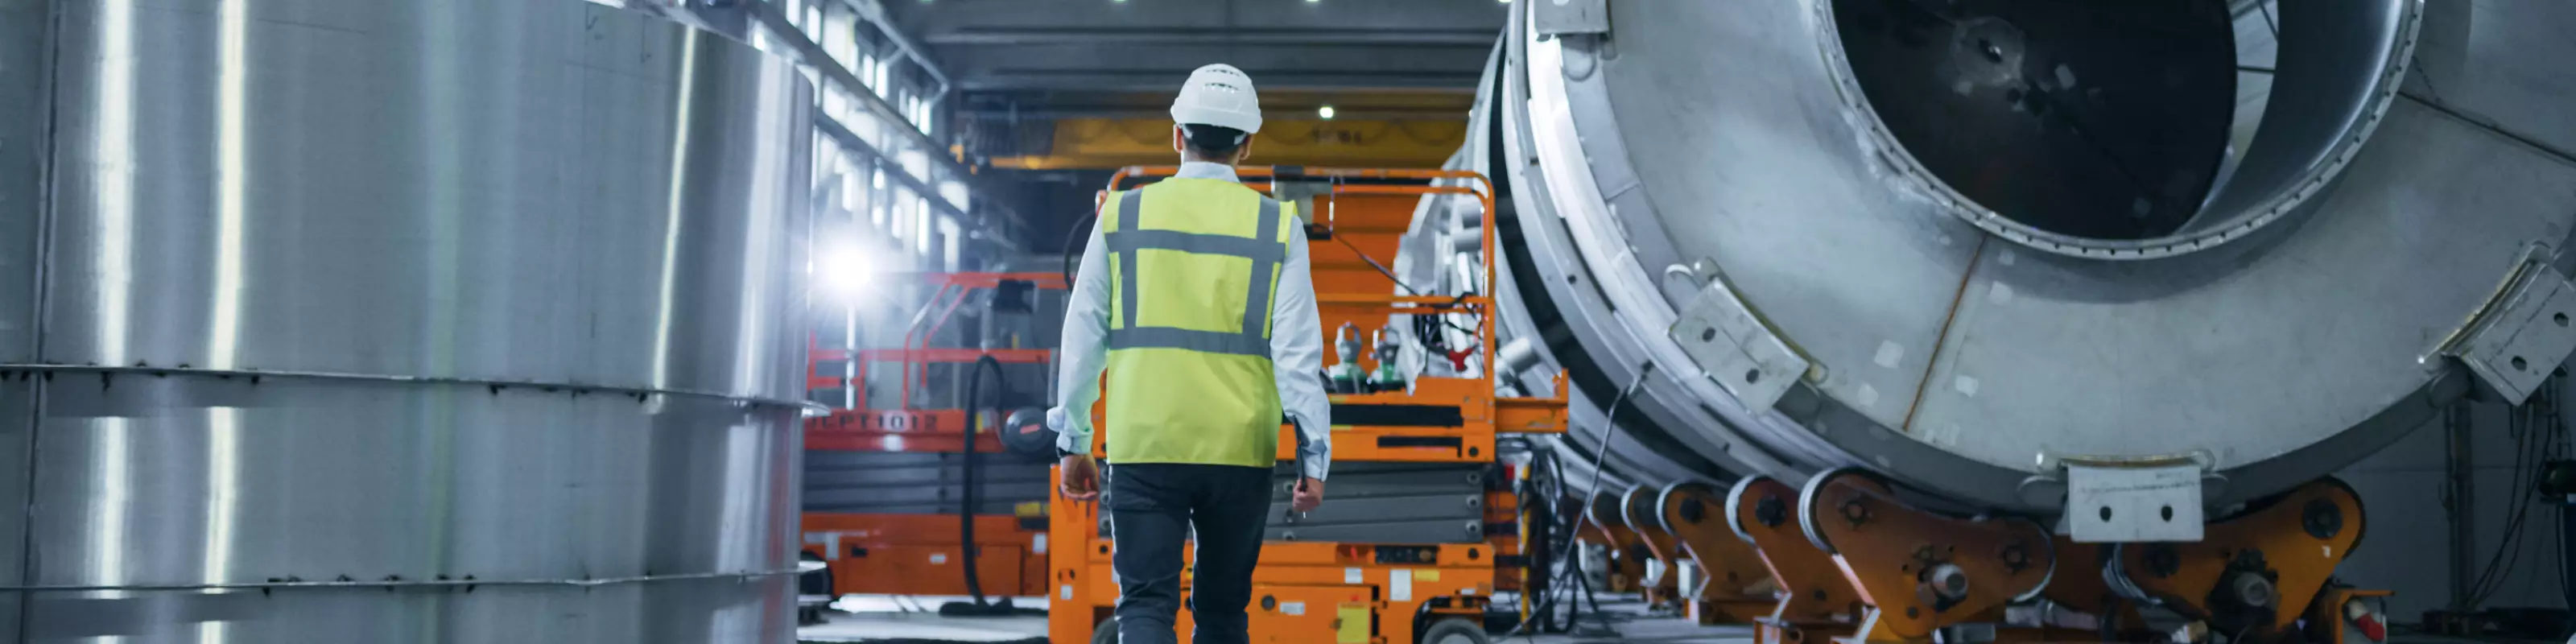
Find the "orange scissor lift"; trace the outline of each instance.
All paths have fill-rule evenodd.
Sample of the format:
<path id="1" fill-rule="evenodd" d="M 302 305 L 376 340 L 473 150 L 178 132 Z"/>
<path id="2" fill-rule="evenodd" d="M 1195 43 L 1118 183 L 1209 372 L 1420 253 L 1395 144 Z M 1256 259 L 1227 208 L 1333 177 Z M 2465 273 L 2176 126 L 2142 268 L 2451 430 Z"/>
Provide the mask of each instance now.
<path id="1" fill-rule="evenodd" d="M 871 408 L 863 395 L 857 408 L 834 409 L 829 415 L 806 420 L 805 447 L 809 452 L 925 453 L 959 454 L 968 450 L 968 408 L 919 409 L 913 405 L 915 387 L 925 386 L 933 364 L 967 365 L 988 356 L 1003 364 L 1048 364 L 1054 351 L 1046 348 L 960 348 L 932 346 L 958 309 L 976 294 L 1017 282 L 1042 291 L 1067 288 L 1060 273 L 1031 273 L 917 273 L 933 291 L 911 321 L 899 349 L 809 349 L 809 364 L 850 361 L 855 377 L 809 375 L 808 390 L 840 388 L 867 382 L 871 365 L 893 363 L 901 366 L 899 405 L 889 409 Z M 970 594 L 960 569 L 966 559 L 959 517 L 952 514 L 807 512 L 801 516 L 804 552 L 826 561 L 835 594 L 959 596 Z M 1036 597 L 1046 593 L 1046 521 L 1040 506 L 1034 504 L 1009 515 L 975 515 L 976 578 L 984 595 Z M 1039 466 L 1009 463 L 1001 431 L 1033 431 L 1037 428 L 1002 428 L 1002 419 L 991 415 L 971 442 L 990 468 Z"/>
<path id="2" fill-rule="evenodd" d="M 1481 538 L 1434 543 L 1357 540 L 1271 540 L 1264 544 L 1248 611 L 1253 641 L 1352 644 L 1409 644 L 1439 633 L 1473 632 L 1473 641 L 1483 641 L 1483 620 L 1494 590 L 1518 588 L 1519 534 L 1509 482 L 1517 473 L 1495 466 L 1500 433 L 1561 433 L 1567 425 L 1563 383 L 1551 398 L 1498 397 L 1489 374 L 1470 377 L 1418 377 L 1403 391 L 1331 395 L 1337 425 L 1331 427 L 1336 473 L 1324 504 L 1365 502 L 1342 483 L 1343 471 L 1378 464 L 1484 465 L 1476 520 L 1484 525 Z M 1476 319 L 1477 344 L 1470 358 L 1489 372 L 1493 363 L 1493 299 L 1482 292 L 1461 297 L 1397 294 L 1399 286 L 1373 257 L 1392 257 L 1423 196 L 1452 195 L 1477 200 L 1482 209 L 1485 283 L 1492 284 L 1494 208 L 1491 183 L 1478 173 L 1435 170 L 1345 170 L 1279 167 L 1239 169 L 1245 185 L 1275 195 L 1312 194 L 1299 212 L 1307 221 L 1309 254 L 1325 340 L 1346 321 L 1368 330 L 1386 324 L 1390 315 L 1465 315 Z M 1050 555 L 1050 641 L 1106 641 L 1119 591 L 1111 567 L 1112 538 L 1101 536 L 1099 502 L 1071 502 L 1057 496 L 1049 516 L 1056 545 Z M 1437 423 L 1368 424 L 1374 411 L 1401 409 L 1455 420 Z M 1175 167 L 1130 167 L 1112 177 L 1114 188 L 1172 175 Z M 1282 427 L 1280 460 L 1293 460 L 1294 428 Z M 1186 641 L 1192 618 L 1183 610 L 1175 624 Z M 1103 431 L 1095 434 L 1094 456 L 1103 456 Z M 1374 356 L 1358 358 L 1364 368 L 1377 367 Z"/>

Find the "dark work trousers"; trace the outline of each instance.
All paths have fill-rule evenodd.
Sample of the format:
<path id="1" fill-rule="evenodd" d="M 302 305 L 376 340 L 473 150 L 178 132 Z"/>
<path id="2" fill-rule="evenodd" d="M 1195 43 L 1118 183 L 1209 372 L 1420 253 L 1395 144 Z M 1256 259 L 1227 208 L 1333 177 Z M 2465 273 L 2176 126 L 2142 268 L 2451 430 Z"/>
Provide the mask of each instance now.
<path id="1" fill-rule="evenodd" d="M 1216 465 L 1144 463 L 1112 465 L 1107 498 L 1115 547 L 1113 564 L 1122 593 L 1115 610 L 1121 644 L 1163 644 L 1176 642 L 1174 620 L 1180 601 L 1182 550 L 1194 527 L 1196 548 L 1189 603 L 1196 623 L 1192 641 L 1198 644 L 1227 644 L 1248 642 L 1246 608 L 1270 505 L 1271 469 Z"/>

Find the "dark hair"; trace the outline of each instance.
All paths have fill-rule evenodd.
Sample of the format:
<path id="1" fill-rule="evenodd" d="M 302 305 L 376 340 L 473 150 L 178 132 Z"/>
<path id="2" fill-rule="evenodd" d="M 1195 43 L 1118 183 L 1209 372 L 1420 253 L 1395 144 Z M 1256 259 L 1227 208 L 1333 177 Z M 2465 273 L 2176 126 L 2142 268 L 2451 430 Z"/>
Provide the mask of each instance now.
<path id="1" fill-rule="evenodd" d="M 1220 161 L 1230 160 L 1248 138 L 1244 131 L 1220 126 L 1201 124 L 1183 124 L 1186 147 L 1192 152 L 1205 159 Z"/>

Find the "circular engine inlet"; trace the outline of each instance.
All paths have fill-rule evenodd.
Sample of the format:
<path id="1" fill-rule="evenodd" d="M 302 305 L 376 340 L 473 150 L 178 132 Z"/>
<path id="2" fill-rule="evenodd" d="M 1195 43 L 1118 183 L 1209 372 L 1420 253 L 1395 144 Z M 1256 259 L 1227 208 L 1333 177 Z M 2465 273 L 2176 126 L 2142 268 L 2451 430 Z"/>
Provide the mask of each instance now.
<path id="1" fill-rule="evenodd" d="M 2287 213 L 2335 172 L 2375 123 L 2389 96 L 2369 90 L 2398 67 L 2385 23 L 2403 13 L 2380 5 L 2333 15 L 2261 8 L 2273 32 L 2240 44 L 2236 17 L 2224 0 L 2129 4 L 2019 2 L 2014 0 L 1832 0 L 1830 12 L 1844 67 L 1838 70 L 1876 119 L 1882 144 L 1917 166 L 1919 178 L 1952 197 L 1951 210 L 1988 231 L 2051 252 L 2109 259 L 2144 259 L 2188 252 L 2241 237 Z"/>

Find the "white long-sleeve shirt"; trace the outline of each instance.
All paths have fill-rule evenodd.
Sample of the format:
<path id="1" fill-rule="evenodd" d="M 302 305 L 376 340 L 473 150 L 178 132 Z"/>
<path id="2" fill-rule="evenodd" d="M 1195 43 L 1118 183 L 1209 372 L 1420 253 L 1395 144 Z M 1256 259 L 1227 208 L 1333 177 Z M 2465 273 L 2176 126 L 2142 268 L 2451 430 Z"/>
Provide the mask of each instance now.
<path id="1" fill-rule="evenodd" d="M 1330 458 L 1330 402 L 1320 380 L 1323 341 L 1306 244 L 1292 239 L 1273 298 L 1271 349 L 1277 393 L 1283 409 L 1297 429 L 1299 469 L 1304 476 L 1325 480 Z M 1095 224 L 1084 251 L 1062 328 L 1058 377 L 1061 405 L 1047 411 L 1047 425 L 1060 433 L 1058 447 L 1069 452 L 1089 452 L 1093 434 L 1090 411 L 1100 395 L 1099 381 L 1107 366 L 1109 276 L 1106 266 L 1108 254 L 1100 228 Z M 1239 181 L 1231 165 L 1202 162 L 1184 162 L 1174 177 Z"/>

